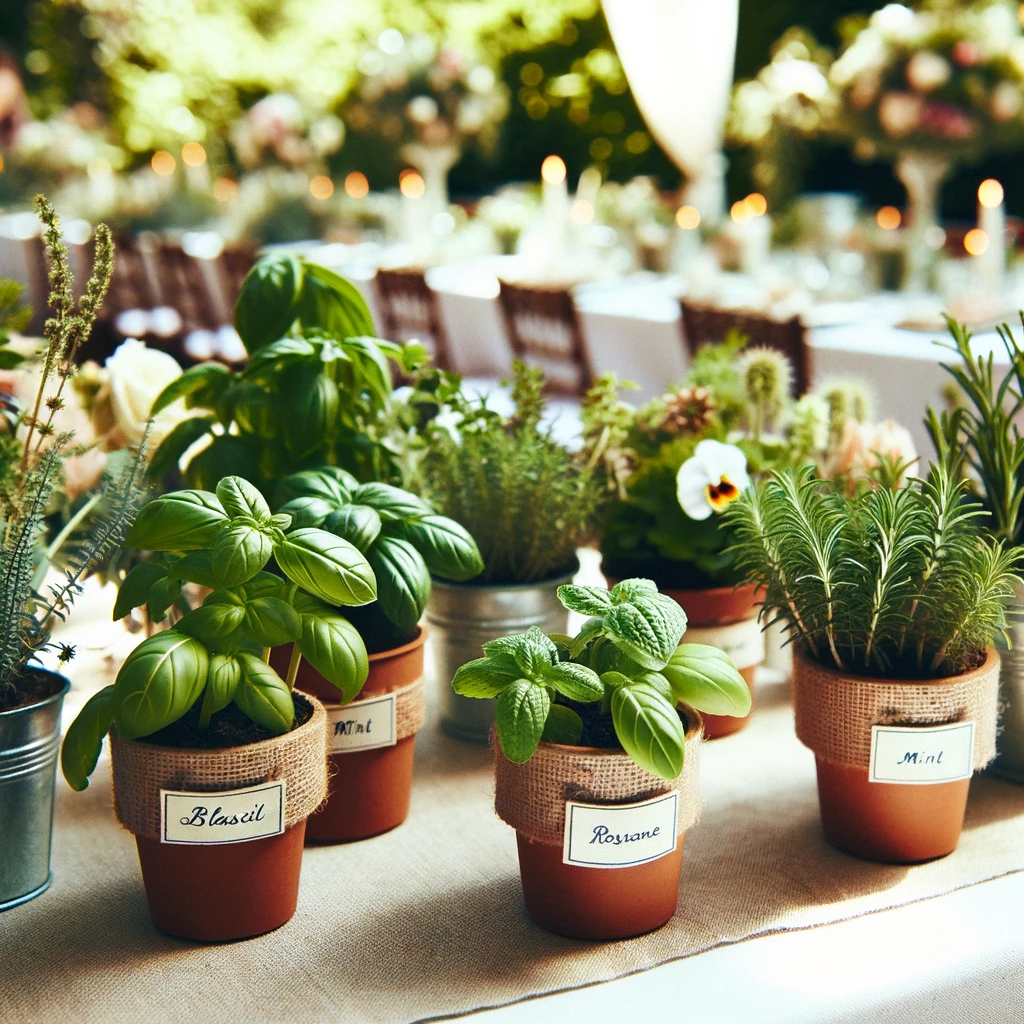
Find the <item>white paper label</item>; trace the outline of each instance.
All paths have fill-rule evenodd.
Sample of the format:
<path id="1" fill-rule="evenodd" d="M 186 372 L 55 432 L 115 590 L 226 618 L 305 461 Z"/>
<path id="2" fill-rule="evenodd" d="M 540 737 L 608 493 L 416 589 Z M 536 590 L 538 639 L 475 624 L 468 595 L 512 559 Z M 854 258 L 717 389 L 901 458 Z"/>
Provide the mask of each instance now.
<path id="1" fill-rule="evenodd" d="M 737 669 L 743 669 L 762 664 L 765 657 L 765 640 L 760 624 L 756 618 L 750 618 L 730 625 L 714 627 L 687 627 L 684 639 L 684 643 L 700 643 L 718 648 L 728 655 Z"/>
<path id="2" fill-rule="evenodd" d="M 340 706 L 328 706 L 328 753 L 348 753 L 396 745 L 396 696 L 392 693 Z"/>
<path id="3" fill-rule="evenodd" d="M 221 844 L 249 841 L 284 833 L 285 781 L 279 780 L 231 791 L 207 793 L 161 790 L 161 842 L 192 845 Z"/>
<path id="4" fill-rule="evenodd" d="M 937 726 L 891 726 L 877 725 L 873 727 L 869 776 L 871 782 L 927 785 L 969 779 L 973 772 L 975 722 L 971 721 Z"/>
<path id="5" fill-rule="evenodd" d="M 567 801 L 563 850 L 563 863 L 574 865 L 601 868 L 615 868 L 637 865 L 663 857 L 675 849 L 678 802 L 678 792 L 672 792 L 646 801 L 625 805 L 598 805 Z"/>

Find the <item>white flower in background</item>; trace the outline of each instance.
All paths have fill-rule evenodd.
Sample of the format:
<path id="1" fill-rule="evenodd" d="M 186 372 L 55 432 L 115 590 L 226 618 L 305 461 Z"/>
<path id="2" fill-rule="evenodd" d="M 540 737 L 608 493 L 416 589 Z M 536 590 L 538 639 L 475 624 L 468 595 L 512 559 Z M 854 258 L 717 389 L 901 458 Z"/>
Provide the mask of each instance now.
<path id="1" fill-rule="evenodd" d="M 410 100 L 407 105 L 406 112 L 410 119 L 418 123 L 427 124 L 437 119 L 439 112 L 438 104 L 432 97 L 425 95 L 418 95 Z"/>
<path id="2" fill-rule="evenodd" d="M 676 478 L 678 502 L 688 517 L 698 521 L 707 519 L 713 513 L 720 513 L 750 485 L 745 454 L 737 446 L 707 439 L 697 443 L 693 456 L 680 467 Z"/>
<path id="3" fill-rule="evenodd" d="M 878 466 L 880 455 L 907 465 L 903 478 L 916 472 L 919 459 L 913 439 L 908 430 L 891 418 L 876 424 L 859 422 L 852 418 L 847 420 L 839 447 L 836 465 L 836 473 L 855 479 L 863 478 Z"/>
<path id="4" fill-rule="evenodd" d="M 920 36 L 924 18 L 906 6 L 894 3 L 887 5 L 871 15 L 869 23 L 885 40 L 896 43 L 911 43 Z"/>
<path id="5" fill-rule="evenodd" d="M 908 62 L 906 69 L 906 78 L 911 87 L 920 92 L 929 92 L 940 87 L 946 83 L 951 76 L 951 68 L 949 64 L 944 58 L 930 50 L 923 50 L 914 54 Z"/>
<path id="6" fill-rule="evenodd" d="M 996 85 L 991 97 L 991 113 L 994 120 L 1002 122 L 1010 121 L 1017 117 L 1024 105 L 1024 98 L 1019 88 L 1011 82 L 1004 80 Z"/>
<path id="7" fill-rule="evenodd" d="M 888 48 L 880 35 L 869 28 L 861 32 L 853 43 L 833 64 L 829 71 L 829 77 L 836 85 L 843 87 L 851 83 L 857 76 L 866 71 L 880 69 L 886 64 L 888 57 Z"/>
<path id="8" fill-rule="evenodd" d="M 907 93 L 887 93 L 880 101 L 878 111 L 879 122 L 886 133 L 893 138 L 899 138 L 910 134 L 919 126 L 923 107 L 920 97 Z"/>

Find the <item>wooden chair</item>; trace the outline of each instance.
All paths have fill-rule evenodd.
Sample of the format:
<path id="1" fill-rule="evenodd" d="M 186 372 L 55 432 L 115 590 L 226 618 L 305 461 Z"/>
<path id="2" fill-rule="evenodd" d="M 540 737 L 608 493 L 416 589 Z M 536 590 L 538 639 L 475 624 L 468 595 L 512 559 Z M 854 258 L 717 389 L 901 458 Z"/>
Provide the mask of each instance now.
<path id="1" fill-rule="evenodd" d="M 427 347 L 434 364 L 442 369 L 453 370 L 451 347 L 442 318 L 437 293 L 427 284 L 424 270 L 412 268 L 378 269 L 374 279 L 379 304 L 384 336 L 392 341 L 418 340 Z"/>
<path id="2" fill-rule="evenodd" d="M 223 299 L 226 306 L 227 323 L 232 323 L 234 307 L 246 276 L 257 260 L 256 251 L 251 247 L 236 245 L 234 246 L 225 246 L 217 260 L 217 266 Z"/>
<path id="3" fill-rule="evenodd" d="M 789 360 L 793 369 L 791 390 L 795 398 L 807 393 L 811 378 L 810 353 L 806 338 L 806 328 L 799 317 L 778 321 L 751 311 L 719 308 L 680 300 L 683 334 L 687 352 L 691 359 L 704 344 L 721 342 L 730 330 L 737 330 L 749 339 L 748 346 L 761 346 L 781 351 Z"/>
<path id="4" fill-rule="evenodd" d="M 499 297 L 509 342 L 515 358 L 542 368 L 546 373 L 548 391 L 580 397 L 594 381 L 594 372 L 573 297 L 568 288 L 523 285 L 501 280 Z"/>

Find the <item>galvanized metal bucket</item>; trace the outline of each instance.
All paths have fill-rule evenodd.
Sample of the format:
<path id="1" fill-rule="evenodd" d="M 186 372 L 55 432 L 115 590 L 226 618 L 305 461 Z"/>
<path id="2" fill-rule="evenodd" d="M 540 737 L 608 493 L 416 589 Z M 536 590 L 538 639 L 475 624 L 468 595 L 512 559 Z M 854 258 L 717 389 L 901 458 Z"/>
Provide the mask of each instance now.
<path id="1" fill-rule="evenodd" d="M 1012 647 L 1008 651 L 1003 643 L 997 643 L 1001 659 L 999 690 L 999 699 L 1001 710 L 997 740 L 997 757 L 988 769 L 991 773 L 1012 781 L 1024 784 L 1024 618 L 1019 617 L 1024 611 L 1024 601 L 1019 596 L 1008 631 Z"/>
<path id="2" fill-rule="evenodd" d="M 61 686 L 58 692 L 40 703 L 0 713 L 0 912 L 33 899 L 47 889 L 51 883 L 50 856 L 56 767 L 60 743 L 60 718 L 64 698 L 71 684 L 61 676 L 54 676 Z"/>
<path id="3" fill-rule="evenodd" d="M 430 627 L 427 652 L 432 658 L 434 680 L 440 706 L 442 728 L 451 735 L 475 743 L 486 744 L 494 715 L 495 700 L 464 697 L 455 693 L 450 684 L 457 669 L 467 662 L 482 657 L 482 643 L 508 634 L 523 632 L 536 625 L 546 632 L 567 632 L 569 614 L 557 599 L 557 586 L 571 582 L 575 572 L 536 584 L 486 586 L 434 581 L 426 609 L 426 620 Z"/>

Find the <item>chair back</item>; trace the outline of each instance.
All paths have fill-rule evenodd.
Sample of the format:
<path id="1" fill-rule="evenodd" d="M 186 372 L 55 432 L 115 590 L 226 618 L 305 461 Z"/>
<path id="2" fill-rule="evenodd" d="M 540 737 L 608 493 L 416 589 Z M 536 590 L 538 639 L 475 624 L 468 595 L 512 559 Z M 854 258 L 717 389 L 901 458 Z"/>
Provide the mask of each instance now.
<path id="1" fill-rule="evenodd" d="M 594 381 L 593 369 L 573 297 L 568 288 L 523 285 L 501 280 L 500 285 L 500 302 L 509 343 L 515 358 L 545 370 L 548 391 L 581 396 Z"/>
<path id="2" fill-rule="evenodd" d="M 424 270 L 415 268 L 377 269 L 375 282 L 384 336 L 393 341 L 417 340 L 426 346 L 436 367 L 448 370 L 453 369 L 449 339 L 441 315 L 437 293 L 427 283 Z"/>
<path id="3" fill-rule="evenodd" d="M 807 393 L 811 377 L 810 354 L 806 336 L 806 328 L 798 316 L 784 321 L 774 320 L 765 315 L 746 310 L 726 309 L 680 300 L 683 332 L 687 353 L 691 359 L 704 344 L 722 342 L 730 330 L 735 330 L 749 338 L 747 347 L 760 346 L 777 350 L 788 358 L 792 366 L 791 392 L 795 398 Z"/>

